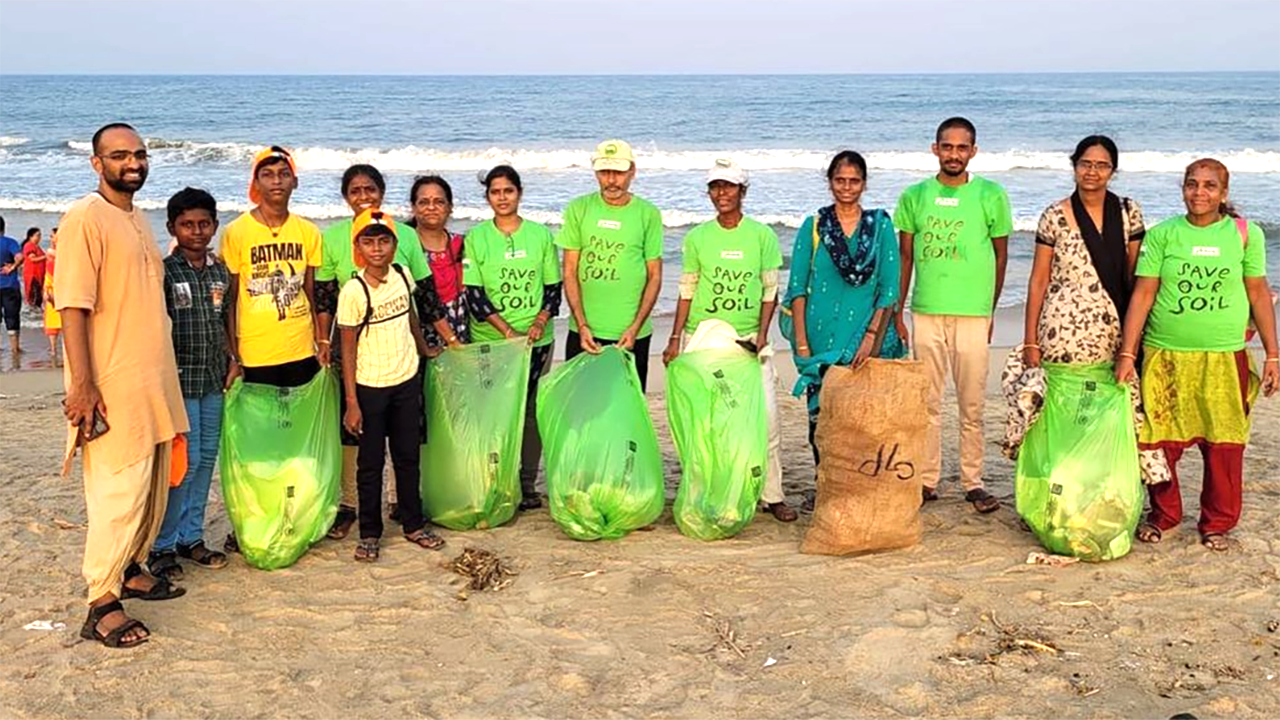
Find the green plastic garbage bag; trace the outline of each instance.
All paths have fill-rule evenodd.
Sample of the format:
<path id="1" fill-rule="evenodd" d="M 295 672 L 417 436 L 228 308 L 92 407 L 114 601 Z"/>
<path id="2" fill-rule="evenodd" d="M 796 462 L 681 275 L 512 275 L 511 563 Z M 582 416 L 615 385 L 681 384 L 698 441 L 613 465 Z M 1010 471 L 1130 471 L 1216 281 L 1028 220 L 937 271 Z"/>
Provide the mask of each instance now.
<path id="1" fill-rule="evenodd" d="M 333 523 L 339 504 L 342 461 L 339 428 L 337 379 L 331 371 L 321 370 L 308 384 L 290 389 L 236 380 L 225 398 L 220 449 L 220 475 L 227 511 L 243 556 L 254 568 L 279 569 L 293 564 L 314 543 L 324 537 Z"/>
<path id="2" fill-rule="evenodd" d="M 1128 554 L 1144 502 L 1129 389 L 1114 382 L 1112 364 L 1070 365 L 1045 363 L 1046 385 L 1043 411 L 1027 433 L 1017 462 L 1015 486 L 1017 511 L 1045 547 L 1055 553 L 1074 556 L 1087 561 L 1106 561 Z"/>
<path id="3" fill-rule="evenodd" d="M 631 352 L 609 345 L 598 356 L 585 353 L 558 367 L 539 382 L 537 418 L 545 455 L 551 516 L 570 537 L 581 540 L 615 539 L 654 522 L 663 511 L 664 489 L 662 457 Z"/>
<path id="4" fill-rule="evenodd" d="M 704 540 L 723 539 L 737 534 L 753 519 L 763 486 L 767 461 L 767 420 L 761 366 L 756 356 L 738 347 L 698 350 L 680 354 L 667 369 L 668 420 L 683 470 L 674 505 L 674 518 L 682 534 Z"/>
<path id="5" fill-rule="evenodd" d="M 425 386 L 425 410 L 427 418 L 427 443 L 423 449 L 421 463 L 421 491 L 424 513 L 439 525 L 456 530 L 493 528 L 511 520 L 521 499 L 519 467 L 532 351 L 523 337 L 499 342 L 475 344 L 448 350 L 429 362 Z"/>

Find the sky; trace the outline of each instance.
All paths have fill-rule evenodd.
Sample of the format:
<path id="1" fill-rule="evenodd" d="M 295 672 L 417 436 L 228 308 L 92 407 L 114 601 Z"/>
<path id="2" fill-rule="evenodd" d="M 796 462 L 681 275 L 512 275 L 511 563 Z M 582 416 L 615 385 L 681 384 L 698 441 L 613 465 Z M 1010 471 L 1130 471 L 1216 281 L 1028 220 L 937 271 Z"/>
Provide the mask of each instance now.
<path id="1" fill-rule="evenodd" d="M 157 0 L 0 0 L 0 74 L 433 74 L 936 73 L 1280 70 L 1280 0 L 642 0 Z"/>

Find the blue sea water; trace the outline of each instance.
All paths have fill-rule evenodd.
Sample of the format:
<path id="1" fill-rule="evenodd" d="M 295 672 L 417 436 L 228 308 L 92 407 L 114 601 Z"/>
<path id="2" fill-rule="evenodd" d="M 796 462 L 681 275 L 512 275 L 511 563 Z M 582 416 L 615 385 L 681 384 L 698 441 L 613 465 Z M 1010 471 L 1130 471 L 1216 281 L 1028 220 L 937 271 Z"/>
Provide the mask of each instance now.
<path id="1" fill-rule="evenodd" d="M 596 142 L 609 136 L 629 140 L 637 150 L 638 177 L 632 189 L 662 207 L 667 227 L 667 263 L 678 263 L 680 239 L 690 226 L 713 216 L 701 178 L 717 157 L 730 156 L 753 172 L 747 211 L 776 227 L 788 256 L 795 226 L 828 200 L 822 169 L 833 152 L 848 147 L 864 152 L 871 166 L 865 206 L 892 207 L 901 189 L 938 169 L 929 147 L 937 123 L 949 115 L 967 115 L 978 127 L 979 152 L 970 169 L 1006 186 L 1017 226 L 1003 305 L 1022 302 L 1032 249 L 1029 235 L 1042 209 L 1072 189 L 1067 154 L 1085 134 L 1108 133 L 1121 145 L 1120 171 L 1112 187 L 1140 201 L 1150 223 L 1181 212 L 1180 179 L 1185 164 L 1200 156 L 1218 157 L 1232 170 L 1231 197 L 1267 230 L 1271 278 L 1280 277 L 1280 73 L 1161 74 L 750 76 L 358 77 L 274 76 L 0 76 L 0 208 L 13 234 L 30 223 L 48 229 L 72 201 L 94 187 L 88 141 L 94 129 L 111 120 L 130 121 L 148 138 L 153 157 L 150 179 L 138 198 L 163 236 L 162 209 L 168 195 L 188 184 L 212 191 L 229 217 L 246 208 L 248 161 L 263 144 L 280 144 L 294 149 L 302 174 L 294 210 L 322 224 L 350 214 L 339 194 L 339 175 L 353 162 L 371 162 L 388 176 L 388 208 L 404 214 L 412 176 L 435 171 L 449 179 L 455 188 L 457 230 L 489 216 L 475 172 L 507 160 L 525 177 L 524 216 L 555 225 L 567 200 L 594 188 L 588 157 Z M 669 272 L 660 312 L 673 308 L 675 272 Z"/>

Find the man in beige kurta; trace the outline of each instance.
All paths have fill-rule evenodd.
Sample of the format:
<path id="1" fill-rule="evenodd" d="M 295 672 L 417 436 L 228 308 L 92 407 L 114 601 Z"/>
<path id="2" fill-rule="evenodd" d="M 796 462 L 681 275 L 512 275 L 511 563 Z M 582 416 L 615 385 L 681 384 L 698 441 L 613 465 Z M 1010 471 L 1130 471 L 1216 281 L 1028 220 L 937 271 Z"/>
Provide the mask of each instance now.
<path id="1" fill-rule="evenodd" d="M 177 433 L 187 433 L 188 425 L 179 385 L 163 291 L 163 261 L 145 214 L 132 203 L 133 193 L 142 186 L 148 169 L 145 145 L 131 127 L 109 126 L 95 135 L 93 165 L 100 177 L 99 189 L 74 203 L 59 225 L 59 269 L 54 281 L 56 305 L 64 320 L 66 412 L 70 424 L 64 474 L 79 443 L 82 456 L 88 527 L 83 567 L 91 609 L 132 597 L 165 600 L 182 592 L 140 571 L 162 522 L 168 495 L 171 442 Z M 101 640 L 114 629 L 132 621 L 117 610 L 86 623 Z M 144 626 L 135 624 L 122 644 L 131 645 L 150 635 Z M 98 435 L 104 423 L 94 420 L 95 411 L 109 429 Z M 93 439 L 76 442 L 85 433 Z"/>

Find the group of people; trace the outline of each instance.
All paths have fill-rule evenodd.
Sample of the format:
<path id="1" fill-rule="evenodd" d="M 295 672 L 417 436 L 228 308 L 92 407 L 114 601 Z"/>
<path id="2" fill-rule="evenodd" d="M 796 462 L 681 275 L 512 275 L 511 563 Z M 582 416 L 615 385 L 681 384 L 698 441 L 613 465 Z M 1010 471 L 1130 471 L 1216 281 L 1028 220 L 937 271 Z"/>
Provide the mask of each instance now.
<path id="1" fill-rule="evenodd" d="M 0 320 L 4 324 L 11 352 L 15 357 L 21 353 L 21 312 L 24 304 L 43 313 L 43 327 L 49 343 L 51 363 L 61 367 L 58 351 L 58 341 L 61 330 L 61 321 L 53 301 L 53 281 L 58 227 L 51 228 L 49 250 L 42 248 L 42 231 L 37 227 L 29 227 L 22 242 L 5 235 L 6 225 L 4 218 L 0 216 Z"/>
<path id="2" fill-rule="evenodd" d="M 53 290 L 65 329 L 68 453 L 82 452 L 89 529 L 84 564 L 91 606 L 81 635 L 117 648 L 146 642 L 150 630 L 124 612 L 120 600 L 178 598 L 183 559 L 204 567 L 222 567 L 228 559 L 203 541 L 204 511 L 218 448 L 224 391 L 236 380 L 288 388 L 306 384 L 328 367 L 342 377 L 342 484 L 340 509 L 328 536 L 339 540 L 358 528 L 357 561 L 376 561 L 382 535 L 383 465 L 391 450 L 393 515 L 408 542 L 433 550 L 444 543 L 423 517 L 418 464 L 425 428 L 422 375 L 431 359 L 460 345 L 525 337 L 533 352 L 520 474 L 523 511 L 542 505 L 534 486 L 542 451 L 535 418 L 538 380 L 549 370 L 557 315 L 568 305 L 567 358 L 615 344 L 634 352 L 641 387 L 646 387 L 654 306 L 661 287 L 663 226 L 659 209 L 630 191 L 637 170 L 631 147 L 620 139 L 602 142 L 591 157 L 599 189 L 568 203 L 559 233 L 520 215 L 523 182 L 516 168 L 502 164 L 480 175 L 493 216 L 461 236 L 448 230 L 454 195 L 448 181 L 430 174 L 413 181 L 406 223 L 382 209 L 386 180 L 372 165 L 354 165 L 343 174 L 340 190 L 353 216 L 322 231 L 289 210 L 299 173 L 288 149 L 272 145 L 255 156 L 249 169 L 250 209 L 225 227 L 217 255 L 209 249 L 218 229 L 217 202 L 204 190 L 183 188 L 167 204 L 167 227 L 177 247 L 164 259 L 133 197 L 148 177 L 148 149 L 132 126 L 113 122 L 94 134 L 91 162 L 101 182 L 65 214 Z M 777 310 L 799 374 L 794 392 L 808 401 L 811 445 L 827 368 L 913 354 L 930 374 L 928 455 L 920 461 L 924 503 L 937 499 L 941 465 L 940 415 L 948 374 L 956 387 L 960 416 L 960 477 L 967 501 L 981 514 L 1001 507 L 983 485 L 983 412 L 993 311 L 1003 290 L 1011 216 L 1006 190 L 966 169 L 977 151 L 976 128 L 962 117 L 941 123 L 933 145 L 940 172 L 904 190 L 894 212 L 862 207 L 868 165 L 856 151 L 839 152 L 826 170 L 832 202 L 807 218 L 795 236 L 789 282 L 781 284 L 782 256 L 775 231 L 744 214 L 749 174 L 731 159 L 717 160 L 705 188 L 717 217 L 689 231 L 684 240 L 676 322 L 661 358 L 668 363 L 689 350 L 699 324 L 716 319 L 733 326 L 741 346 L 760 355 L 768 396 L 777 382 L 767 335 Z M 1256 225 L 1237 223 L 1227 202 L 1228 171 L 1214 160 L 1188 167 L 1183 190 L 1189 212 L 1146 231 L 1138 205 L 1106 190 L 1120 158 L 1113 142 L 1095 135 L 1072 154 L 1077 191 L 1047 210 L 1040 224 L 1021 358 L 1026 364 L 1114 362 L 1118 381 L 1133 381 L 1138 350 L 1144 346 L 1142 449 L 1162 452 L 1170 469 L 1186 446 L 1200 444 L 1208 459 L 1201 531 L 1215 549 L 1239 516 L 1241 463 L 1253 390 L 1244 342 L 1251 315 L 1266 351 L 1260 382 L 1267 395 L 1280 387 L 1279 351 L 1264 273 L 1265 245 Z M 770 461 L 761 501 L 776 519 L 788 523 L 798 516 L 782 495 L 776 402 L 770 402 Z M 1152 489 L 1152 514 L 1138 537 L 1153 542 L 1181 519 L 1175 473 L 1170 483 Z M 185 464 L 171 457 L 178 436 L 185 438 Z M 910 292 L 911 328 L 902 311 Z"/>

